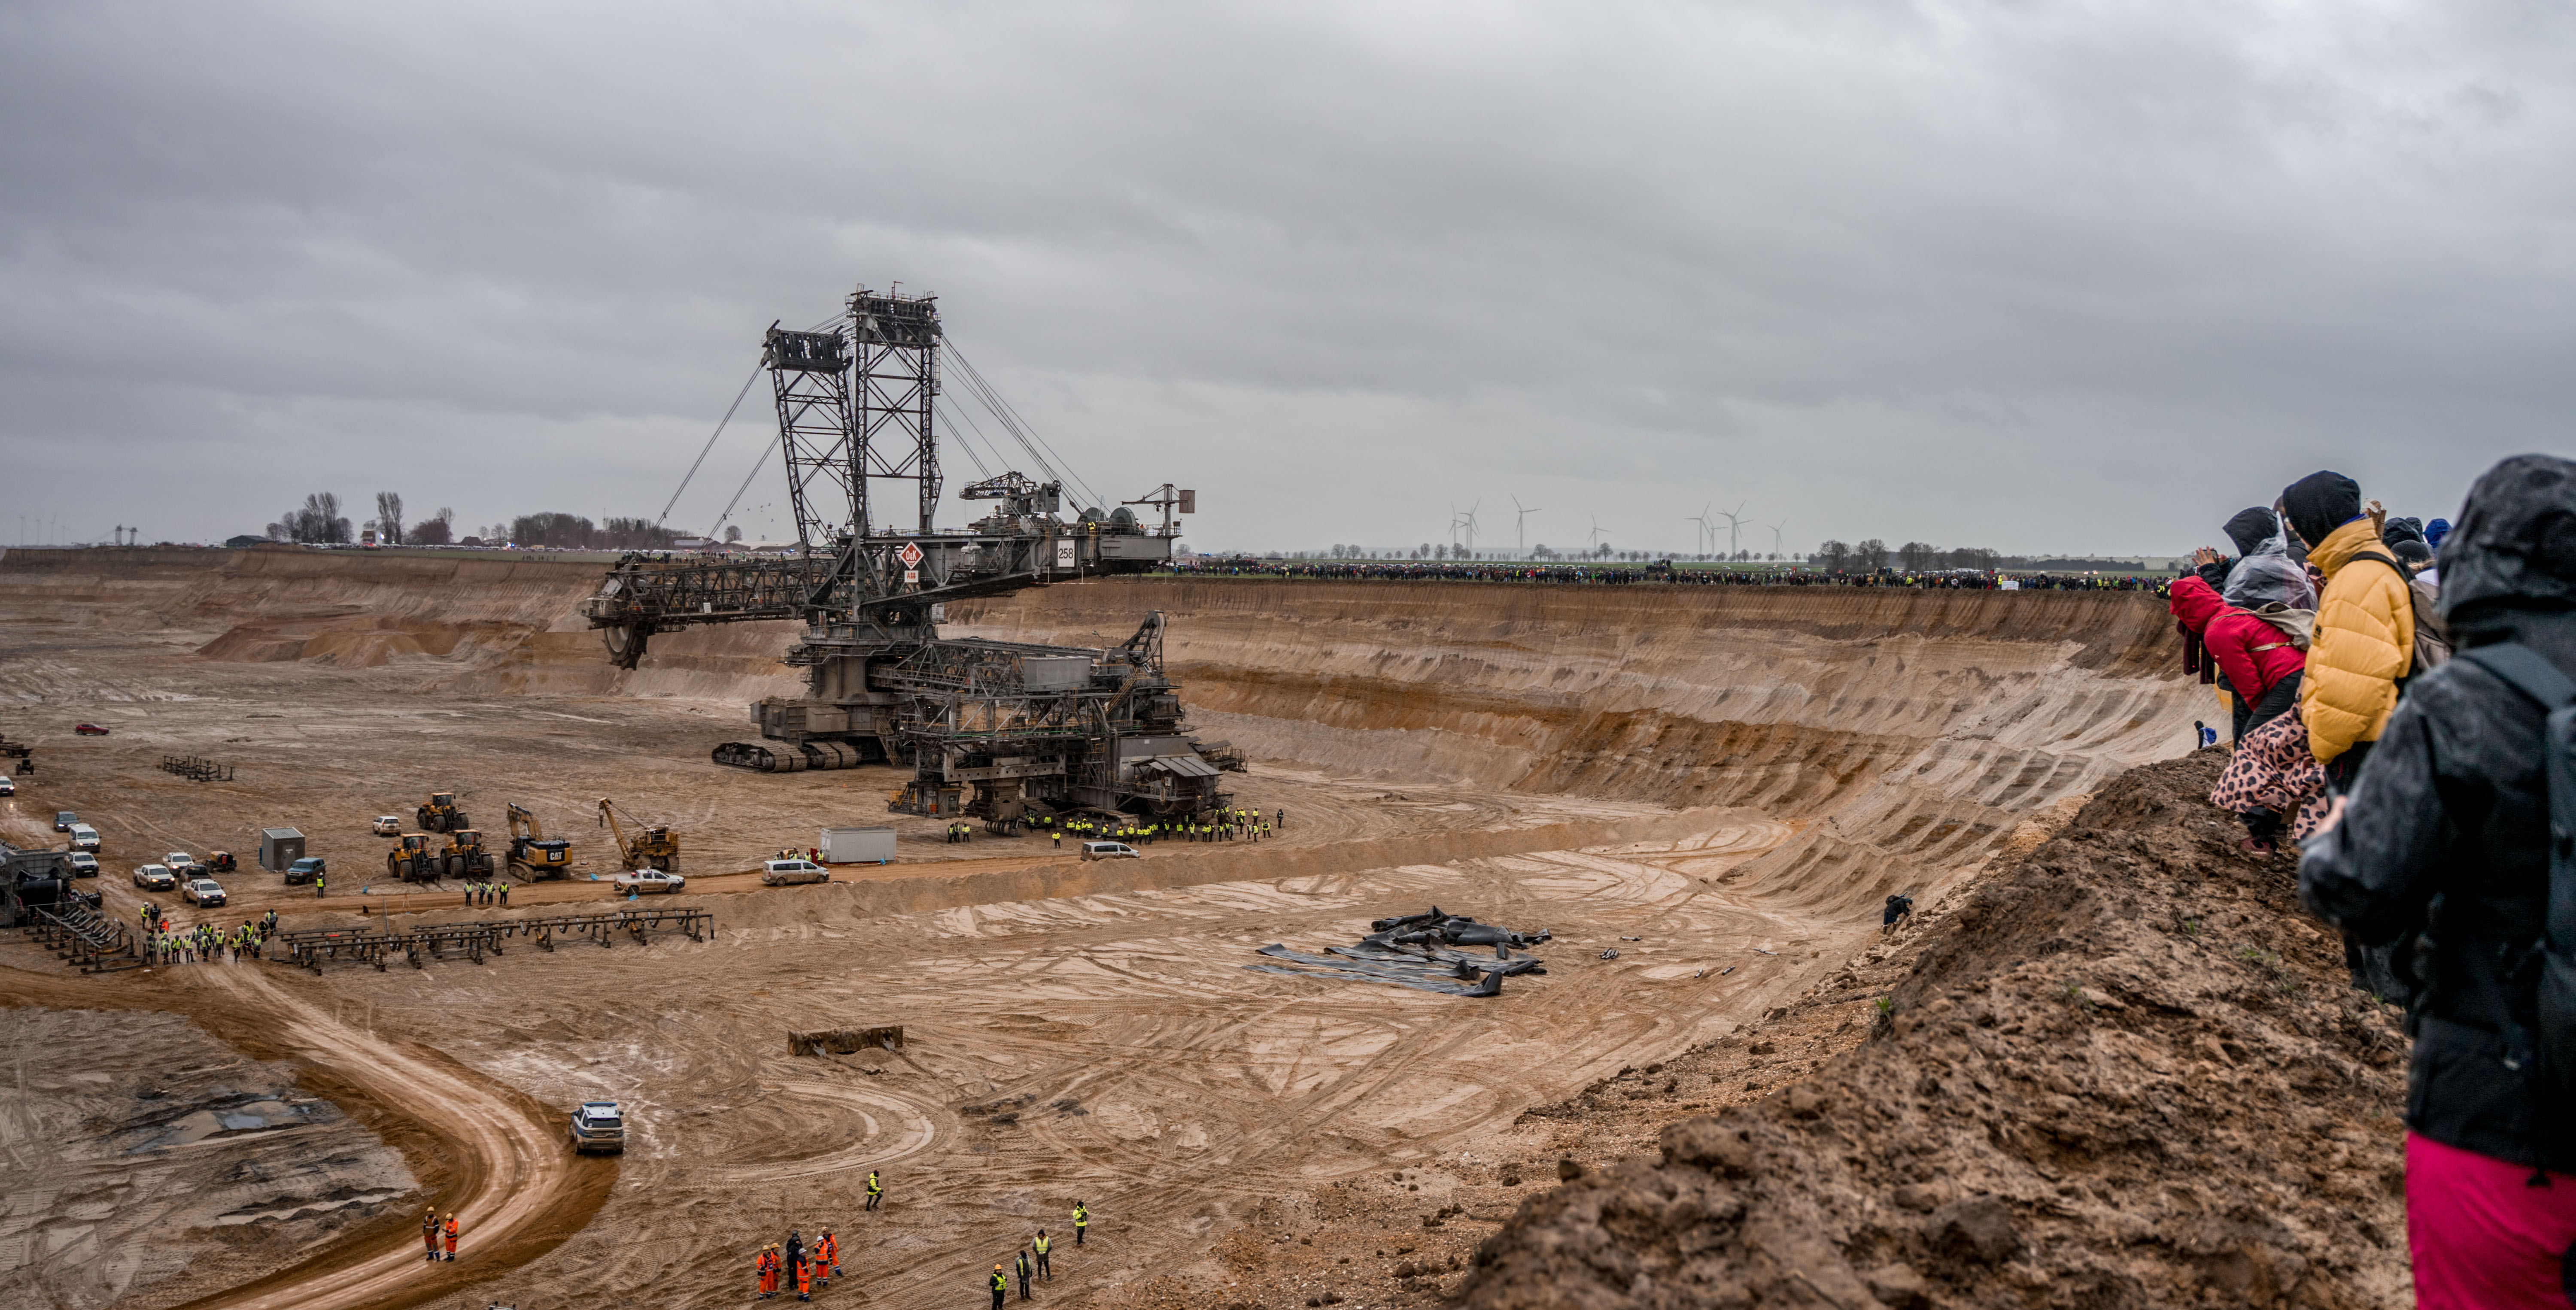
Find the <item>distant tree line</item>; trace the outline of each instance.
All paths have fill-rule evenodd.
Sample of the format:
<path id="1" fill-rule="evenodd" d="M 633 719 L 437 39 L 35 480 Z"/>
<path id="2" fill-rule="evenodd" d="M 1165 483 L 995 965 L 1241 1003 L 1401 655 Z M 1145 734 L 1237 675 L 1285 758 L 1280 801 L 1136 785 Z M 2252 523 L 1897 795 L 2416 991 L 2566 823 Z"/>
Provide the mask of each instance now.
<path id="1" fill-rule="evenodd" d="M 1993 570 L 2005 562 L 2005 557 L 1995 550 L 1977 547 L 1940 548 L 1926 542 L 1909 541 L 1891 551 L 1881 539 L 1871 538 L 1853 544 L 1831 539 L 1823 541 L 1808 561 L 1833 572 L 1875 572 L 1889 566 L 1892 558 L 1900 572 L 1918 573 L 1939 569 Z"/>
<path id="2" fill-rule="evenodd" d="M 557 512 L 527 515 L 457 538 L 452 508 L 441 507 L 433 517 L 406 523 L 402 496 L 391 491 L 375 494 L 376 516 L 363 523 L 363 530 L 375 532 L 380 543 L 390 545 L 488 545 L 620 550 L 669 548 L 682 535 L 639 517 L 611 517 L 596 525 L 586 517 Z M 275 541 L 308 544 L 349 544 L 358 539 L 350 518 L 343 514 L 336 493 L 318 491 L 266 528 L 266 537 Z M 736 529 L 728 539 L 740 538 Z"/>

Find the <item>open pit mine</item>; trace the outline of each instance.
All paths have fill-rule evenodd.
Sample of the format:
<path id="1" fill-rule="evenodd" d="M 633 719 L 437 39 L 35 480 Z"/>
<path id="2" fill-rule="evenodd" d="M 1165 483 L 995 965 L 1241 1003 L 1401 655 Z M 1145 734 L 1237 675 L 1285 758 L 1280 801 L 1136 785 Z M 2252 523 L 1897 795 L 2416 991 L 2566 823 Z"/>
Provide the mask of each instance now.
<path id="1" fill-rule="evenodd" d="M 1158 572 L 1184 492 L 1159 491 L 1160 528 L 1120 510 L 1060 519 L 1058 486 L 1012 475 L 968 487 L 990 512 L 965 531 L 934 532 L 929 408 L 836 372 L 929 375 L 926 306 L 858 295 L 845 333 L 773 334 L 767 349 L 792 471 L 827 490 L 869 405 L 908 415 L 919 520 L 898 530 L 865 505 L 866 472 L 800 515 L 792 556 L 723 562 L 458 550 L 23 550 L 0 553 L 0 722 L 5 880 L 0 1304 L 241 1310 L 710 1305 L 753 1296 L 763 1251 L 833 1236 L 842 1273 L 814 1299 L 892 1308 L 964 1305 L 1044 1229 L 1053 1245 L 1040 1299 L 1090 1307 L 2385 1304 L 2405 1286 L 2393 1154 L 2399 1037 L 2338 985 L 2335 941 L 2295 916 L 2286 861 L 2239 857 L 2205 795 L 2219 753 L 2193 749 L 2209 702 L 2152 593 L 1198 578 Z"/>

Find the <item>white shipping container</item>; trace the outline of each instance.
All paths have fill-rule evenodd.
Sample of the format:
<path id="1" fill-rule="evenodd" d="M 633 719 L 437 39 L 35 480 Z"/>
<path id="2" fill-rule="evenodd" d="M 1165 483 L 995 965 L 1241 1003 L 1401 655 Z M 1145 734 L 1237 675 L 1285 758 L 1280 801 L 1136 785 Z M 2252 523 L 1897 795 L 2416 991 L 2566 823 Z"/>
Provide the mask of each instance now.
<path id="1" fill-rule="evenodd" d="M 827 828 L 821 830 L 821 862 L 825 864 L 888 863 L 896 857 L 896 831 L 890 826 Z"/>

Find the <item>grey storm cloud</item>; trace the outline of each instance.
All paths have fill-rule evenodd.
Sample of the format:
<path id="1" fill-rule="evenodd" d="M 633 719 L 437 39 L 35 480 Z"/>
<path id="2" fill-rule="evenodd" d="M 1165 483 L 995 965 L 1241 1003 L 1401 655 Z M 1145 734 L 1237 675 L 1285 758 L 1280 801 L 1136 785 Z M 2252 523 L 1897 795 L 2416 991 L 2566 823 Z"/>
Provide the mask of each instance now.
<path id="1" fill-rule="evenodd" d="M 1202 549 L 1445 541 L 1452 506 L 1484 502 L 1485 542 L 1509 540 L 1508 496 L 1539 506 L 1530 540 L 1580 544 L 1596 518 L 1620 546 L 1688 548 L 1704 502 L 1786 524 L 1787 545 L 1866 535 L 2025 550 L 2181 552 L 2303 472 L 2336 466 L 2402 513 L 2449 514 L 2478 470 L 2520 449 L 2564 450 L 2576 359 L 2576 19 L 2557 6 L 2446 4 L 1145 5 L 14 5 L 0 12 L 0 510 L 98 540 L 117 522 L 183 541 L 255 530 L 315 489 L 356 505 L 381 488 L 479 524 L 526 512 L 657 513 L 751 368 L 763 327 L 821 321 L 856 282 L 936 291 L 956 342 L 1102 493 L 1197 486 Z M 672 517 L 691 530 L 711 524 L 768 435 L 765 405 L 748 404 Z M 779 531 L 773 473 L 754 479 L 748 530 Z"/>

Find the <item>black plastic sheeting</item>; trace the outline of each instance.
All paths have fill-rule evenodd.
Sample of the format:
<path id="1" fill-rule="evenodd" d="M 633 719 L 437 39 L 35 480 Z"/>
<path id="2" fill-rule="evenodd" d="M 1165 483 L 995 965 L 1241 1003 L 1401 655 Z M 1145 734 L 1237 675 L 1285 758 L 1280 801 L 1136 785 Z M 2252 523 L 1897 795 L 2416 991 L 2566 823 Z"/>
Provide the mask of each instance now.
<path id="1" fill-rule="evenodd" d="M 1546 973 L 1543 962 L 1526 950 L 1551 939 L 1547 929 L 1529 935 L 1444 912 L 1435 906 L 1426 913 L 1373 921 L 1373 931 L 1351 947 L 1328 947 L 1322 956 L 1293 950 L 1282 943 L 1261 947 L 1258 954 L 1305 968 L 1276 964 L 1245 965 L 1248 970 L 1298 977 L 1380 983 L 1449 995 L 1498 996 L 1505 975 Z M 1490 947 L 1491 954 L 1469 954 L 1458 947 Z"/>

